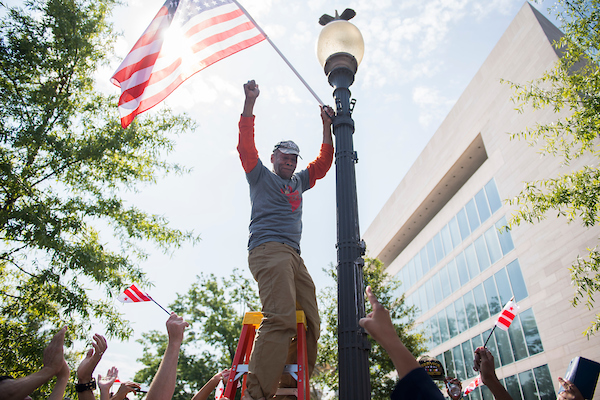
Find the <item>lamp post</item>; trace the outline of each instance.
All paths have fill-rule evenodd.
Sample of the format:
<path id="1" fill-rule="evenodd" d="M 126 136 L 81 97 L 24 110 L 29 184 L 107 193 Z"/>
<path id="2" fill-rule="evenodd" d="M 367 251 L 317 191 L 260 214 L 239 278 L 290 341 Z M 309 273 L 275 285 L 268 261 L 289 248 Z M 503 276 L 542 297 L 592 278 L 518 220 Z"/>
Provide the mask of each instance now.
<path id="1" fill-rule="evenodd" d="M 370 379 L 368 358 L 370 346 L 365 333 L 358 323 L 359 319 L 365 316 L 364 301 L 363 272 L 365 245 L 360 239 L 355 169 L 354 164 L 358 161 L 353 145 L 354 122 L 351 115 L 354 107 L 354 100 L 350 101 L 350 87 L 354 81 L 355 74 L 364 54 L 364 43 L 359 30 L 347 20 L 355 16 L 354 10 L 347 9 L 339 16 L 323 15 L 319 21 L 324 27 L 320 34 L 317 45 L 317 56 L 334 91 L 335 107 L 336 115 L 333 120 L 333 132 L 335 136 L 336 189 L 337 215 L 337 241 L 338 313 L 338 352 L 339 398 L 346 400 L 361 400 L 370 399 Z"/>

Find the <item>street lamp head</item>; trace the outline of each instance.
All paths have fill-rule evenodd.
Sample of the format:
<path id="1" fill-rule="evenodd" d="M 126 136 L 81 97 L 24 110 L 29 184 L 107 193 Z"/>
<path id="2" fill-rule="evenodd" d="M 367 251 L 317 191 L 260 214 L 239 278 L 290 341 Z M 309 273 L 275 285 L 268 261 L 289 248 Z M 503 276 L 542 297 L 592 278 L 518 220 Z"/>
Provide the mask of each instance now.
<path id="1" fill-rule="evenodd" d="M 320 34 L 317 43 L 317 57 L 327 76 L 332 69 L 339 67 L 345 67 L 352 70 L 355 73 L 364 55 L 364 40 L 358 28 L 346 20 L 351 18 L 356 14 L 352 9 L 346 9 L 339 17 L 336 10 L 336 18 L 327 15 L 323 15 L 320 20 L 321 24 L 326 23 Z"/>

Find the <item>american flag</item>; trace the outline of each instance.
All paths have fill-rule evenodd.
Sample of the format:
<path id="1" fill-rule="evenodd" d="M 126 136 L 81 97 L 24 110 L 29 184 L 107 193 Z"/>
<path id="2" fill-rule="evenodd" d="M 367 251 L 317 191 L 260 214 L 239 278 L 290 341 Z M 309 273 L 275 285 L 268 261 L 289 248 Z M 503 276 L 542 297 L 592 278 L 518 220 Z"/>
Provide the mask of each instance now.
<path id="1" fill-rule="evenodd" d="M 136 116 L 161 102 L 182 83 L 192 75 L 220 60 L 262 41 L 265 37 L 234 0 L 167 0 L 130 52 L 123 61 L 111 79 L 112 83 L 120 87 L 122 92 L 118 104 L 122 127 L 126 128 Z"/>
<path id="2" fill-rule="evenodd" d="M 504 307 L 498 318 L 495 325 L 503 330 L 508 331 L 508 330 L 518 311 L 519 307 L 515 301 L 510 300 Z"/>
<path id="3" fill-rule="evenodd" d="M 117 300 L 121 301 L 123 303 L 127 303 L 142 302 L 153 301 L 148 294 L 143 292 L 134 284 L 124 290 L 122 294 L 118 296 Z"/>

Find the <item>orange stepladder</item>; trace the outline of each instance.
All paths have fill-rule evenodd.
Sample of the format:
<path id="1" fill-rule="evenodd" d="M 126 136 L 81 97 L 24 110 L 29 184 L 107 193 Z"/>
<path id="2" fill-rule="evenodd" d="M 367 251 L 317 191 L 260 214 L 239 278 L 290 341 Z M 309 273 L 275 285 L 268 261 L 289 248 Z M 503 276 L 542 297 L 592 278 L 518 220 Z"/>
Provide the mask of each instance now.
<path id="1" fill-rule="evenodd" d="M 241 386 L 243 395 L 246 389 L 246 377 L 245 375 L 248 371 L 248 365 L 253 346 L 256 331 L 259 326 L 263 316 L 261 312 L 247 312 L 244 317 L 242 330 L 223 397 L 234 399 L 237 391 L 238 386 Z M 285 366 L 284 373 L 289 373 L 297 382 L 297 388 L 279 388 L 276 395 L 290 395 L 302 400 L 310 400 L 309 373 L 307 366 L 306 332 L 307 326 L 305 313 L 301 310 L 296 310 L 297 332 L 297 364 L 289 364 Z M 237 385 L 241 378 L 242 382 L 241 385 Z"/>

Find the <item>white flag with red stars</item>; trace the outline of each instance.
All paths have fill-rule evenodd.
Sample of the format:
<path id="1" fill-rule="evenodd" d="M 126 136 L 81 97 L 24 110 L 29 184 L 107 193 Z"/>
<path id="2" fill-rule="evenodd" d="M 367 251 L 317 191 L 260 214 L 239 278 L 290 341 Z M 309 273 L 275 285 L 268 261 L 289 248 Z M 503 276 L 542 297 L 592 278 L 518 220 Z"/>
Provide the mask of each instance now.
<path id="1" fill-rule="evenodd" d="M 498 318 L 495 325 L 503 330 L 508 331 L 508 330 L 518 311 L 519 307 L 515 301 L 510 300 L 504 307 Z"/>

